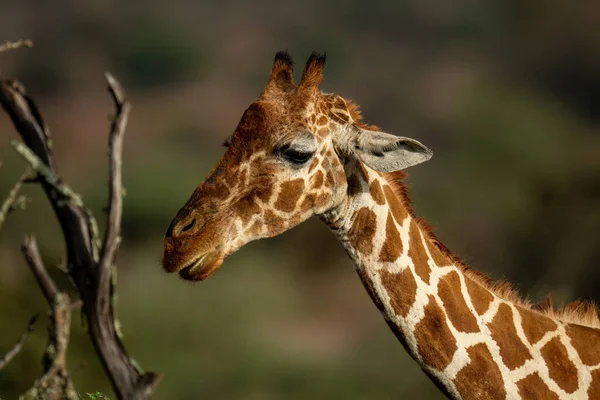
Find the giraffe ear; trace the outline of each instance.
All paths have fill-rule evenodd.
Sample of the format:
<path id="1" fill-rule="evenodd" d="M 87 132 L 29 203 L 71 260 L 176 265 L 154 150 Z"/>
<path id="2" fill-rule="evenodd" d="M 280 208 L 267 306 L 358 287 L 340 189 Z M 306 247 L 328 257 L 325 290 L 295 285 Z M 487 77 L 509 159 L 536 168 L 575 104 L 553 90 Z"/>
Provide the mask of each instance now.
<path id="1" fill-rule="evenodd" d="M 361 129 L 360 134 L 356 136 L 354 147 L 354 153 L 361 161 L 369 167 L 377 171 L 384 172 L 391 172 L 401 170 L 419 164 L 428 160 L 432 157 L 433 153 L 431 150 L 416 140 L 404 137 L 400 137 L 382 132 Z"/>

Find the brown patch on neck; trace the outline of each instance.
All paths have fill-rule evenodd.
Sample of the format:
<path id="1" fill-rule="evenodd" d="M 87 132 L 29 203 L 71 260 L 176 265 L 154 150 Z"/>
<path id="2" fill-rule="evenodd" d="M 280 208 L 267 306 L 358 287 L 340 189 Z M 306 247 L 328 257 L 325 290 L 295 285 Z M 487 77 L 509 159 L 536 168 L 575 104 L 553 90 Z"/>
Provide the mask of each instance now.
<path id="1" fill-rule="evenodd" d="M 498 365 L 495 363 L 489 350 L 485 344 L 481 343 L 466 349 L 470 360 L 469 364 L 458 372 L 454 381 L 459 393 L 463 399 L 506 399 L 506 391 L 503 378 Z"/>
<path id="2" fill-rule="evenodd" d="M 401 225 L 408 216 L 408 212 L 398 197 L 389 185 L 385 185 L 383 188 L 383 191 L 388 204 L 397 223 Z"/>
<path id="3" fill-rule="evenodd" d="M 299 178 L 293 180 L 282 183 L 279 194 L 277 200 L 274 205 L 276 209 L 286 212 L 292 212 L 295 208 L 297 203 L 303 192 L 305 185 L 303 179 Z"/>
<path id="4" fill-rule="evenodd" d="M 356 250 L 365 255 L 370 255 L 373 250 L 373 241 L 376 231 L 376 215 L 373 211 L 366 207 L 363 207 L 354 214 L 354 220 L 352 226 L 349 231 L 349 238 L 352 245 Z"/>
<path id="5" fill-rule="evenodd" d="M 397 316 L 406 317 L 416 299 L 417 284 L 413 275 L 409 268 L 405 268 L 401 273 L 392 273 L 385 270 L 382 270 L 380 274 L 380 279 L 383 286 L 386 290 L 389 297 L 392 308 Z"/>
<path id="6" fill-rule="evenodd" d="M 479 328 L 476 319 L 467 305 L 462 292 L 460 278 L 457 272 L 453 271 L 442 278 L 438 285 L 438 294 L 442 300 L 445 311 L 452 324 L 458 331 L 467 332 L 479 332 Z"/>
<path id="7" fill-rule="evenodd" d="M 537 372 L 532 374 L 517 382 L 517 386 L 520 394 L 523 399 L 539 399 L 558 400 L 559 398 L 557 394 L 551 391 L 549 387 L 542 380 Z"/>
<path id="8" fill-rule="evenodd" d="M 587 393 L 589 398 L 592 399 L 600 399 L 600 370 L 596 370 L 592 371 L 591 375 L 592 381 L 589 388 Z"/>
<path id="9" fill-rule="evenodd" d="M 374 180 L 370 185 L 370 194 L 373 199 L 377 204 L 381 205 L 385 204 L 385 197 L 383 192 L 381 188 L 381 186 L 377 180 Z"/>
<path id="10" fill-rule="evenodd" d="M 521 316 L 522 323 L 522 327 L 529 344 L 533 345 L 543 338 L 546 333 L 557 329 L 556 323 L 547 317 L 532 311 L 521 308 L 518 309 Z"/>
<path id="11" fill-rule="evenodd" d="M 424 364 L 437 370 L 441 371 L 450 363 L 457 348 L 457 343 L 447 324 L 445 316 L 442 309 L 435 301 L 434 296 L 429 296 L 427 305 L 425 306 L 423 319 L 415 326 L 414 334 L 417 341 L 418 352 Z"/>
<path id="12" fill-rule="evenodd" d="M 492 338 L 497 344 L 499 348 L 500 354 L 504 363 L 509 369 L 513 370 L 523 365 L 528 360 L 532 358 L 531 354 L 527 348 L 518 337 L 514 323 L 512 309 L 507 304 L 503 303 L 499 305 L 496 315 L 488 325 Z"/>
<path id="13" fill-rule="evenodd" d="M 560 341 L 558 337 L 555 337 L 542 347 L 541 354 L 548 368 L 550 378 L 556 382 L 559 387 L 569 394 L 578 389 L 578 382 L 577 369 L 569 358 L 567 351 L 563 344 Z"/>
<path id="14" fill-rule="evenodd" d="M 393 262 L 397 260 L 402 253 L 403 248 L 401 239 L 395 223 L 390 211 L 388 215 L 386 223 L 386 237 L 381 249 L 379 256 L 379 262 Z"/>
<path id="15" fill-rule="evenodd" d="M 472 280 L 469 276 L 465 276 L 465 282 L 467 289 L 469 295 L 472 303 L 476 311 L 479 315 L 483 315 L 488 309 L 491 303 L 494 299 L 494 296 L 485 288 L 476 282 Z"/>
<path id="16" fill-rule="evenodd" d="M 439 267 L 448 266 L 452 264 L 450 257 L 442 253 L 438 246 L 431 240 L 427 240 L 427 246 L 435 265 Z"/>
<path id="17" fill-rule="evenodd" d="M 429 285 L 431 269 L 428 263 L 428 257 L 425 251 L 420 231 L 415 221 L 411 219 L 410 223 L 409 236 L 410 237 L 408 255 L 413 261 L 415 272 L 421 279 L 425 283 Z"/>
<path id="18" fill-rule="evenodd" d="M 600 331 L 592 328 L 579 325 L 569 324 L 566 328 L 566 334 L 570 337 L 572 346 L 574 347 L 583 363 L 590 366 L 600 364 Z"/>

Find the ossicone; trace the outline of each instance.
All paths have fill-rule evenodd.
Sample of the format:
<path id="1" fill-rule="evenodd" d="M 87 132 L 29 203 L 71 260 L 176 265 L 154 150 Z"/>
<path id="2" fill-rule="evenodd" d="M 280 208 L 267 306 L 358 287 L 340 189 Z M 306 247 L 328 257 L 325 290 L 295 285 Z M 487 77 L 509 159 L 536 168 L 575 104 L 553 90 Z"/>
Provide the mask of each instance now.
<path id="1" fill-rule="evenodd" d="M 298 90 L 309 89 L 317 89 L 322 80 L 323 76 L 323 70 L 326 63 L 326 53 L 321 54 L 316 52 L 312 52 L 307 62 L 304 70 L 302 76 L 301 80 L 298 86 Z"/>
<path id="2" fill-rule="evenodd" d="M 294 62 L 289 54 L 285 49 L 277 52 L 274 58 L 273 65 L 270 76 L 269 81 L 263 90 L 260 98 L 264 98 L 282 92 L 289 92 L 295 89 L 293 77 L 293 70 Z"/>

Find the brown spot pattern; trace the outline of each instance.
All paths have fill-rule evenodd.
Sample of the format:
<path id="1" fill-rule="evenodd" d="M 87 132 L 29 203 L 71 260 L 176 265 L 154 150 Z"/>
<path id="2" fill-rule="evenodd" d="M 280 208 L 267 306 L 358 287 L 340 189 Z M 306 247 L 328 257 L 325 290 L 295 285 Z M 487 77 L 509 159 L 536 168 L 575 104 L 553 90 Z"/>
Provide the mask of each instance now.
<path id="1" fill-rule="evenodd" d="M 572 346 L 574 347 L 583 363 L 590 366 L 596 365 L 600 363 L 600 331 L 589 327 L 572 324 L 566 326 L 566 334 L 570 337 Z"/>
<path id="2" fill-rule="evenodd" d="M 479 332 L 479 328 L 476 319 L 467 305 L 462 292 L 460 278 L 457 272 L 453 271 L 442 278 L 438 285 L 438 294 L 442 300 L 445 311 L 452 324 L 458 331 L 467 332 Z"/>
<path id="3" fill-rule="evenodd" d="M 311 173 L 314 169 L 315 168 L 319 165 L 319 158 L 314 158 L 309 167 L 308 173 Z"/>
<path id="4" fill-rule="evenodd" d="M 433 260 L 435 264 L 439 267 L 447 266 L 452 264 L 449 257 L 443 254 L 439 247 L 432 242 L 430 240 L 427 244 L 430 253 Z"/>
<path id="5" fill-rule="evenodd" d="M 371 254 L 373 250 L 373 241 L 376 231 L 376 216 L 374 212 L 368 208 L 365 207 L 358 210 L 355 214 L 353 224 L 349 231 L 349 238 L 354 248 L 361 253 L 367 255 Z"/>
<path id="6" fill-rule="evenodd" d="M 517 334 L 513 319 L 512 309 L 506 303 L 500 304 L 497 312 L 493 319 L 488 325 L 492 338 L 498 346 L 502 360 L 507 367 L 512 370 L 521 366 L 532 357 L 529 351 L 519 338 Z"/>
<path id="7" fill-rule="evenodd" d="M 466 349 L 471 362 L 458 372 L 454 381 L 458 391 L 462 398 L 467 399 L 506 399 L 506 390 L 504 386 L 504 382 L 499 368 L 493 360 L 491 353 L 485 344 L 481 343 Z"/>
<path id="8" fill-rule="evenodd" d="M 326 138 L 329 133 L 329 129 L 325 128 L 322 128 L 318 130 L 317 135 L 322 138 Z"/>
<path id="9" fill-rule="evenodd" d="M 347 123 L 349 120 L 349 115 L 341 112 L 333 111 L 328 115 L 335 121 L 341 123 Z"/>
<path id="10" fill-rule="evenodd" d="M 401 273 L 393 273 L 383 270 L 380 275 L 381 282 L 387 293 L 390 298 L 391 307 L 397 315 L 404 317 L 408 314 L 416 298 L 417 283 L 409 268 L 405 268 Z"/>
<path id="11" fill-rule="evenodd" d="M 327 124 L 328 120 L 326 116 L 323 115 L 319 117 L 317 121 L 318 125 L 322 126 Z"/>
<path id="12" fill-rule="evenodd" d="M 271 197 L 271 196 L 273 192 L 272 186 L 267 186 L 257 191 L 256 195 L 262 202 L 267 203 Z"/>
<path id="13" fill-rule="evenodd" d="M 381 249 L 379 256 L 379 261 L 384 262 L 394 262 L 402 253 L 402 242 L 399 233 L 397 229 L 393 218 L 390 211 L 388 215 L 386 223 L 386 237 Z"/>
<path id="14" fill-rule="evenodd" d="M 548 368 L 550 378 L 554 380 L 558 386 L 568 393 L 574 392 L 578 387 L 578 381 L 577 370 L 575 366 L 570 360 L 566 349 L 557 337 L 555 337 L 542 347 L 541 354 Z"/>
<path id="15" fill-rule="evenodd" d="M 558 395 L 550 390 L 537 373 L 532 373 L 534 374 L 529 375 L 523 379 L 517 382 L 517 386 L 520 394 L 523 399 L 540 400 L 550 400 L 559 399 Z"/>
<path id="16" fill-rule="evenodd" d="M 409 234 L 410 240 L 409 245 L 408 256 L 412 259 L 416 273 L 421 279 L 421 280 L 429 285 L 431 269 L 428 264 L 428 257 L 425 251 L 422 240 L 421 233 L 414 220 L 411 220 L 410 225 Z"/>
<path id="17" fill-rule="evenodd" d="M 235 207 L 236 213 L 241 219 L 243 224 L 246 225 L 252 217 L 254 215 L 261 212 L 261 209 L 257 203 L 256 203 L 254 194 L 248 194 L 237 202 Z"/>
<path id="18" fill-rule="evenodd" d="M 288 181 L 281 184 L 281 188 L 277 200 L 274 205 L 276 209 L 286 212 L 292 212 L 295 208 L 297 202 L 301 196 L 305 187 L 304 180 L 300 178 L 294 180 Z"/>
<path id="19" fill-rule="evenodd" d="M 249 232 L 250 236 L 254 237 L 258 236 L 262 233 L 263 229 L 263 225 L 262 221 L 255 221 L 249 230 Z"/>
<path id="20" fill-rule="evenodd" d="M 557 327 L 556 323 L 547 317 L 523 308 L 519 309 L 522 322 L 522 327 L 529 344 L 533 345 L 539 341 L 547 332 L 555 330 Z"/>
<path id="21" fill-rule="evenodd" d="M 370 194 L 373 199 L 377 204 L 381 205 L 385 204 L 385 197 L 381 188 L 381 186 L 377 180 L 375 180 L 371 183 L 370 188 Z"/>
<path id="22" fill-rule="evenodd" d="M 264 216 L 265 223 L 270 229 L 270 236 L 280 233 L 284 228 L 284 220 L 276 215 L 270 210 L 266 209 Z"/>
<path id="23" fill-rule="evenodd" d="M 311 187 L 312 189 L 316 189 L 320 188 L 323 184 L 324 178 L 322 171 L 320 171 L 320 170 L 316 172 L 313 177 Z"/>
<path id="24" fill-rule="evenodd" d="M 395 219 L 398 224 L 402 224 L 408 215 L 406 208 L 402 204 L 400 200 L 393 191 L 389 185 L 385 185 L 383 188 L 384 194 L 385 192 L 385 197 L 392 212 Z"/>
<path id="25" fill-rule="evenodd" d="M 471 301 L 476 311 L 479 315 L 483 315 L 488 309 L 494 297 L 490 292 L 479 284 L 468 277 L 465 277 L 465 281 L 468 293 L 471 299 Z"/>
<path id="26" fill-rule="evenodd" d="M 332 172 L 329 170 L 326 175 L 326 185 L 329 187 L 333 187 L 335 184 L 335 180 Z"/>
<path id="27" fill-rule="evenodd" d="M 446 318 L 441 308 L 435 301 L 434 297 L 429 295 L 429 301 L 424 310 L 424 317 L 415 327 L 414 335 L 417 341 L 418 351 L 420 356 L 425 364 L 440 371 L 444 369 L 450 362 L 457 348 L 456 340 L 452 334 L 446 322 Z"/>
<path id="28" fill-rule="evenodd" d="M 589 398 L 592 399 L 600 399 L 600 370 L 595 370 L 591 373 L 592 381 L 587 393 Z"/>

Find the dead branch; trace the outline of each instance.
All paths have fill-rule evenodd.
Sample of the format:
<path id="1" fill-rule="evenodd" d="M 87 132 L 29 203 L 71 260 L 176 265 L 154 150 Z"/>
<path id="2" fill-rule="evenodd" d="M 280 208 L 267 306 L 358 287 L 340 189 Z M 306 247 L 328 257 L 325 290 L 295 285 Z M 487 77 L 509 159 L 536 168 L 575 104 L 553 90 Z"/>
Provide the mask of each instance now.
<path id="1" fill-rule="evenodd" d="M 25 239 L 21 249 L 29 267 L 37 281 L 51 309 L 50 318 L 51 322 L 48 331 L 48 343 L 43 360 L 43 376 L 35 382 L 32 388 L 28 390 L 26 394 L 21 397 L 24 399 L 35 399 L 40 398 L 50 400 L 74 400 L 79 399 L 67 370 L 66 361 L 66 356 L 70 335 L 71 315 L 70 299 L 67 293 L 59 292 L 54 282 L 48 273 L 42 260 L 34 237 L 29 235 Z"/>
<path id="2" fill-rule="evenodd" d="M 16 41 L 10 41 L 0 44 L 0 53 L 5 51 L 12 50 L 25 47 L 25 48 L 29 48 L 33 46 L 33 43 L 29 40 L 20 40 Z"/>
<path id="3" fill-rule="evenodd" d="M 17 209 L 24 209 L 28 199 L 24 196 L 19 196 L 19 192 L 23 183 L 29 178 L 30 172 L 28 168 L 15 184 L 9 193 L 7 197 L 0 206 L 0 230 L 1 230 L 8 214 Z"/>
<path id="4" fill-rule="evenodd" d="M 11 118 L 24 143 L 14 143 L 15 147 L 34 169 L 59 221 L 66 242 L 68 272 L 78 291 L 82 302 L 82 309 L 88 322 L 88 333 L 119 399 L 149 399 L 160 377 L 154 373 L 141 373 L 128 355 L 117 333 L 112 300 L 112 269 L 120 235 L 122 185 L 121 180 L 121 162 L 122 140 L 130 107 L 118 82 L 112 76 L 107 76 L 109 89 L 117 109 L 109 138 L 110 182 L 109 191 L 110 195 L 109 216 L 100 256 L 98 230 L 92 215 L 78 195 L 63 183 L 56 171 L 50 144 L 49 133 L 32 99 L 27 95 L 23 86 L 15 81 L 0 81 L 0 102 Z"/>
<path id="5" fill-rule="evenodd" d="M 98 273 L 99 277 L 99 292 L 104 293 L 110 293 L 112 270 L 116 254 L 120 241 L 120 230 L 122 214 L 122 197 L 123 193 L 122 182 L 122 143 L 131 107 L 119 82 L 110 74 L 106 72 L 106 78 L 108 82 L 108 90 L 115 104 L 116 114 L 113 120 L 109 137 L 109 195 L 108 218 L 101 253 Z M 104 309 L 107 305 L 106 301 L 97 305 Z"/>
<path id="6" fill-rule="evenodd" d="M 28 323 L 24 332 L 22 333 L 14 347 L 8 352 L 5 355 L 0 361 L 0 371 L 6 367 L 22 349 L 24 343 L 27 338 L 33 329 L 36 321 L 37 321 L 38 315 L 36 315 L 30 319 Z"/>

